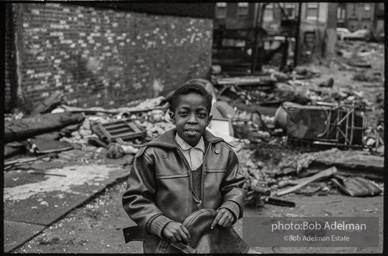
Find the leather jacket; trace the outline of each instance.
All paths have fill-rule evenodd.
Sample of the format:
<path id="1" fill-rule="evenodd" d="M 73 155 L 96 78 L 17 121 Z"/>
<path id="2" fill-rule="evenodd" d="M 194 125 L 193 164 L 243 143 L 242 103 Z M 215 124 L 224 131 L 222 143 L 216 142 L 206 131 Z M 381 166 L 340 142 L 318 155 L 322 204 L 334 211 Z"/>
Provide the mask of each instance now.
<path id="1" fill-rule="evenodd" d="M 190 168 L 182 153 L 178 149 L 175 139 L 176 129 L 171 129 L 150 142 L 137 153 L 128 180 L 128 188 L 122 199 L 124 209 L 132 220 L 144 231 L 144 253 L 154 253 L 161 239 L 161 229 L 159 236 L 147 233 L 149 222 L 161 215 L 171 220 L 182 223 L 194 210 L 192 204 L 193 200 L 192 189 L 192 180 Z M 206 149 L 203 161 L 202 173 L 201 196 L 202 200 L 199 204 L 199 209 L 218 209 L 225 201 L 232 201 L 238 205 L 241 219 L 243 211 L 243 204 L 246 194 L 243 186 L 245 179 L 242 175 L 238 175 L 238 169 L 239 165 L 237 156 L 222 138 L 216 137 L 206 130 L 204 136 Z"/>

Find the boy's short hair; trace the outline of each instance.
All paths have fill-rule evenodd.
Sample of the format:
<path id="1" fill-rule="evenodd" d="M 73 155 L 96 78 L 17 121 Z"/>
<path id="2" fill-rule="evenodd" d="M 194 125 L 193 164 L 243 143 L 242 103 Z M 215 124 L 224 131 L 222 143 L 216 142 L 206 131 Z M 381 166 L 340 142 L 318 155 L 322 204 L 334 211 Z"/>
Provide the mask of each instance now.
<path id="1" fill-rule="evenodd" d="M 180 96 L 189 94 L 190 93 L 195 93 L 200 95 L 204 97 L 206 101 L 206 106 L 208 110 L 208 113 L 210 113 L 212 104 L 212 97 L 201 83 L 195 81 L 195 80 L 191 80 L 185 84 L 181 87 L 176 90 L 172 96 L 171 109 L 172 112 L 176 112 L 175 111 L 180 99 Z"/>

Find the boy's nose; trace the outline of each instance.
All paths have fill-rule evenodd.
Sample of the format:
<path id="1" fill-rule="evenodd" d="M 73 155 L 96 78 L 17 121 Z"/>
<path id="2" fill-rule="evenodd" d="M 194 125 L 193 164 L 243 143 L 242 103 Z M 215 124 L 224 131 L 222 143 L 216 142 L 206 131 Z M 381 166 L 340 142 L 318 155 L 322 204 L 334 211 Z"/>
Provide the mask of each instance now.
<path id="1" fill-rule="evenodd" d="M 189 118 L 188 123 L 197 123 L 197 120 L 194 114 L 190 115 Z"/>

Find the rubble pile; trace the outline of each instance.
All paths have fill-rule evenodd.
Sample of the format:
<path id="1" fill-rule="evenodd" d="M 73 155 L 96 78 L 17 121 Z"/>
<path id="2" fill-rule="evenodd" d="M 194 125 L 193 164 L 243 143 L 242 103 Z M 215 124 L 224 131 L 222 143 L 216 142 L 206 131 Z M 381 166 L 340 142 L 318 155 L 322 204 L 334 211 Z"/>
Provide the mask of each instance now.
<path id="1" fill-rule="evenodd" d="M 350 196 L 376 196 L 383 191 L 382 179 L 383 175 L 384 135 L 384 45 L 364 42 L 339 42 L 338 54 L 331 63 L 325 66 L 310 65 L 305 67 L 299 67 L 292 72 L 285 73 L 272 68 L 264 68 L 262 73 L 256 77 L 248 77 L 249 81 L 269 76 L 276 83 L 267 86 L 261 82 L 248 86 L 239 83 L 245 79 L 235 78 L 232 84 L 218 83 L 217 78 L 224 82 L 226 75 L 219 72 L 212 80 L 217 90 L 218 100 L 227 102 L 236 109 L 236 116 L 233 120 L 235 136 L 250 141 L 250 147 L 256 147 L 256 152 L 244 153 L 250 157 L 242 162 L 247 182 L 246 187 L 248 191 L 247 205 L 260 206 L 268 202 L 271 194 L 284 195 L 278 192 L 287 186 L 303 185 L 292 189 L 293 193 L 307 195 L 327 195 L 340 192 Z M 286 132 L 290 127 L 284 126 L 279 129 L 277 111 L 286 102 L 296 103 L 307 107 L 322 107 L 326 109 L 346 109 L 345 113 L 357 113 L 364 122 L 358 124 L 363 131 L 357 139 L 361 147 L 351 151 L 348 147 L 336 148 L 335 143 L 319 147 L 319 138 L 315 144 L 301 140 L 299 144 L 290 144 L 291 139 Z M 243 118 L 244 110 L 241 105 L 249 106 L 249 114 L 258 113 L 260 122 L 253 122 L 251 118 Z M 324 129 L 326 122 L 315 123 L 315 129 Z M 287 119 L 291 117 L 284 116 L 282 121 L 287 124 Z M 289 202 L 281 203 L 277 205 L 290 206 Z M 348 188 L 353 188 L 357 185 L 359 192 Z M 320 151 L 328 147 L 335 147 L 330 150 Z M 303 129 L 303 125 L 295 125 L 299 129 Z M 312 178 L 305 184 L 304 178 Z M 300 115 L 304 115 L 308 112 L 300 111 Z M 319 173 L 327 174 L 319 178 Z M 297 153 L 300 148 L 306 151 Z M 333 172 L 332 165 L 337 168 Z M 300 122 L 305 121 L 300 117 Z M 263 151 L 264 146 L 267 150 Z"/>
<path id="2" fill-rule="evenodd" d="M 55 108 L 50 108 L 51 113 L 47 113 L 47 108 L 43 109 L 46 113 L 36 113 L 28 115 L 21 113 L 9 114 L 5 116 L 5 134 L 7 138 L 5 147 L 6 171 L 24 164 L 26 168 L 33 167 L 34 162 L 39 163 L 45 160 L 49 161 L 59 157 L 65 159 L 65 151 L 72 150 L 80 150 L 94 153 L 82 163 L 89 163 L 93 161 L 101 161 L 101 156 L 106 156 L 107 159 L 119 159 L 126 155 L 135 155 L 142 144 L 156 137 L 174 127 L 167 113 L 168 105 L 164 101 L 164 97 L 159 97 L 135 103 L 129 103 L 133 106 L 116 109 L 90 108 L 85 109 L 68 106 L 64 104 L 58 104 L 56 92 L 47 98 L 55 100 Z M 138 132 L 145 135 L 131 139 L 119 136 L 115 139 L 116 132 L 107 136 L 108 129 L 101 131 L 95 128 L 111 124 L 121 120 L 125 126 L 117 127 L 125 134 Z M 136 131 L 130 130 L 134 127 Z M 43 108 L 38 106 L 38 110 Z"/>
<path id="3" fill-rule="evenodd" d="M 382 58 L 384 49 L 383 45 L 360 42 L 340 42 L 336 58 L 328 67 L 310 65 L 297 68 L 289 72 L 281 72 L 273 68 L 264 68 L 260 75 L 243 77 L 231 77 L 219 72 L 212 79 L 213 84 L 210 89 L 213 96 L 213 120 L 219 121 L 209 127 L 216 135 L 229 125 L 228 134 L 220 133 L 227 142 L 233 145 L 241 164 L 241 171 L 247 180 L 244 188 L 248 190 L 247 205 L 259 207 L 265 204 L 294 207 L 295 203 L 279 198 L 290 193 L 302 194 L 306 196 L 317 195 L 323 196 L 341 192 L 349 196 L 377 196 L 383 191 L 381 180 L 383 176 L 384 136 L 384 63 Z M 174 127 L 169 116 L 169 98 L 161 96 L 151 99 L 130 102 L 124 107 L 115 109 L 70 107 L 63 103 L 62 94 L 54 93 L 29 114 L 17 113 L 4 116 L 6 132 L 9 131 L 5 147 L 6 169 L 52 164 L 59 166 L 71 158 L 62 151 L 73 150 L 83 164 L 92 162 L 107 163 L 114 160 L 126 165 L 131 165 L 134 156 L 142 145 Z M 31 124 L 43 123 L 35 120 L 49 120 L 57 118 L 60 114 L 76 121 L 38 130 Z M 355 138 L 347 136 L 346 131 L 355 127 L 359 128 Z M 349 126 L 350 120 L 340 124 L 341 120 L 355 114 L 354 125 Z M 325 117 L 329 112 L 338 114 L 337 122 Z M 341 131 L 330 130 L 330 121 L 337 127 L 346 124 Z M 35 128 L 19 136 L 19 132 L 29 126 Z M 344 71 L 352 75 L 344 80 Z M 383 64 L 377 68 L 369 68 L 377 63 Z M 324 134 L 333 136 L 323 140 Z M 344 133 L 344 137 L 337 137 L 340 132 Z M 23 154 L 21 158 L 12 156 Z M 355 190 L 356 186 L 363 189 Z M 363 118 L 368 117 L 367 123 Z"/>

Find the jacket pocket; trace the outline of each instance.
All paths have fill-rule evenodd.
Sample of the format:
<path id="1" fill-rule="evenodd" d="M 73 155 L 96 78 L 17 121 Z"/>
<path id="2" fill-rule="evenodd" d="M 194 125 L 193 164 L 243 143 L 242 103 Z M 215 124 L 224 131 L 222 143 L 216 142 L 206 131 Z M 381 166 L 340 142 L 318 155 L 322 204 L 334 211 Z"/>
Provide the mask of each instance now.
<path id="1" fill-rule="evenodd" d="M 160 175 L 156 177 L 157 187 L 156 199 L 157 205 L 164 214 L 167 217 L 175 221 L 183 222 L 184 218 L 190 214 L 192 210 L 192 194 L 190 190 L 189 179 L 188 173 L 183 174 L 174 174 Z"/>
<path id="2" fill-rule="evenodd" d="M 176 174 L 174 175 L 160 175 L 155 177 L 158 179 L 169 179 L 180 178 L 184 178 L 190 176 L 187 174 Z"/>
<path id="3" fill-rule="evenodd" d="M 227 171 L 224 169 L 206 169 L 205 172 L 208 173 L 224 173 Z"/>
<path id="4" fill-rule="evenodd" d="M 226 170 L 224 169 L 206 169 L 205 171 L 204 182 L 204 203 L 204 207 L 207 208 L 212 209 L 216 209 L 221 205 L 222 201 L 221 186 L 223 179 L 224 179 Z"/>

